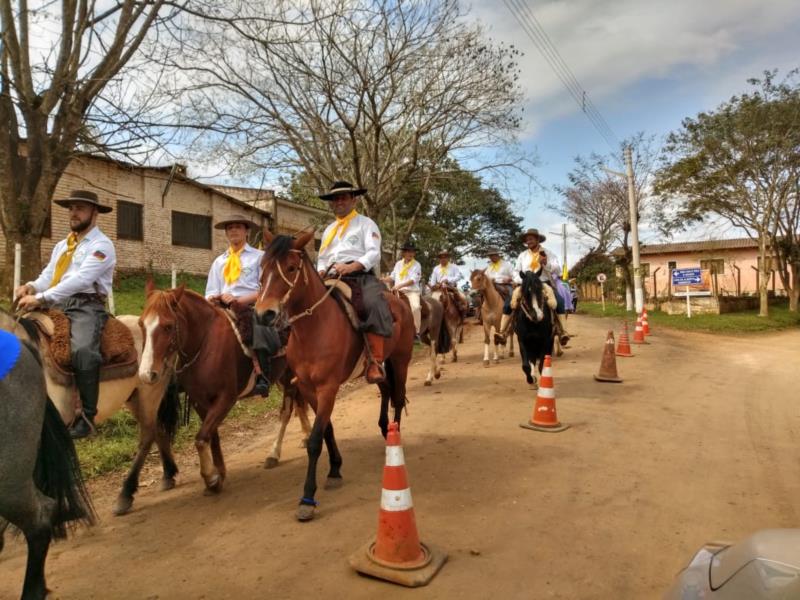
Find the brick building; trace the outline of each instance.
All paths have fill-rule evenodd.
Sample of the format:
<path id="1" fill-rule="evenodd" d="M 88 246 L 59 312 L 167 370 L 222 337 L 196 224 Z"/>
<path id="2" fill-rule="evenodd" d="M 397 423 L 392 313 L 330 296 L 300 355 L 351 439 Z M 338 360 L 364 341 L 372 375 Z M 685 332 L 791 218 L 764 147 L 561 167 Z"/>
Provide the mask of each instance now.
<path id="1" fill-rule="evenodd" d="M 271 227 L 273 231 L 292 233 L 304 227 L 316 225 L 325 211 L 275 198 L 271 191 L 209 186 L 189 178 L 183 167 L 176 165 L 169 167 L 143 167 L 95 156 L 79 156 L 72 161 L 57 185 L 54 198 L 66 197 L 73 189 L 95 190 L 103 203 L 114 207 L 113 213 L 99 215 L 98 226 L 114 241 L 117 252 L 117 269 L 121 271 L 139 271 L 149 269 L 169 273 L 173 264 L 181 271 L 193 274 L 206 274 L 213 259 L 225 250 L 227 244 L 223 231 L 214 229 L 212 224 L 233 212 L 246 214 L 259 228 Z M 69 233 L 67 210 L 53 204 L 49 226 L 42 241 L 42 262 L 47 262 L 55 244 Z M 270 207 L 277 203 L 276 224 Z M 0 268 L 5 268 L 4 255 L 0 252 Z M 0 243 L 5 244 L 5 237 L 0 230 Z M 235 195 L 225 189 L 240 191 Z"/>

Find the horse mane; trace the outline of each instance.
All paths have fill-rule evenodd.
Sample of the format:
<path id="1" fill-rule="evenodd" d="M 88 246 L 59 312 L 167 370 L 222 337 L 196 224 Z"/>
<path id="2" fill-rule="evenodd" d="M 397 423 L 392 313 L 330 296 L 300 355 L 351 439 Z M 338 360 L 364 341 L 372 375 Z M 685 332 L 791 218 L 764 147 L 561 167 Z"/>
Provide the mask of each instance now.
<path id="1" fill-rule="evenodd" d="M 174 300 L 174 290 L 153 290 L 148 297 L 142 315 L 144 316 L 153 312 L 171 312 L 174 310 L 170 303 Z M 204 296 L 190 289 L 184 289 L 183 296 L 197 300 L 201 300 L 205 303 L 208 303 Z"/>
<path id="2" fill-rule="evenodd" d="M 276 235 L 266 249 L 262 260 L 262 264 L 266 264 L 267 261 L 278 260 L 286 256 L 289 252 L 293 250 L 293 246 L 295 239 L 294 237 L 287 235 Z"/>

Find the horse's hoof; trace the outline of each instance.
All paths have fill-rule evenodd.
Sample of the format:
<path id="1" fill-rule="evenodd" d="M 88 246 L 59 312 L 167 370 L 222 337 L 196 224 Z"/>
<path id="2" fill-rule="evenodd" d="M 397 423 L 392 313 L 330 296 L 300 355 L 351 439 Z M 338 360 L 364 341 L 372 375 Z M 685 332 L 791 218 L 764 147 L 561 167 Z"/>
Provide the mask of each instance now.
<path id="1" fill-rule="evenodd" d="M 117 499 L 114 506 L 112 510 L 114 516 L 122 516 L 126 514 L 131 510 L 133 503 L 133 498 L 120 495 Z"/>
<path id="2" fill-rule="evenodd" d="M 563 350 L 559 349 L 556 354 L 556 357 L 562 357 L 564 353 Z"/>
<path id="3" fill-rule="evenodd" d="M 534 391 L 539 389 L 538 383 L 534 382 L 529 385 L 529 389 Z"/>
<path id="4" fill-rule="evenodd" d="M 333 477 L 329 476 L 326 480 L 324 485 L 324 489 L 329 490 L 333 490 L 341 488 L 343 484 L 343 479 L 341 476 L 337 477 Z"/>
<path id="5" fill-rule="evenodd" d="M 441 378 L 441 372 L 436 372 L 434 376 L 437 380 Z"/>
<path id="6" fill-rule="evenodd" d="M 163 491 L 168 491 L 174 489 L 176 485 L 175 477 L 170 478 L 162 478 L 160 490 Z"/>
<path id="7" fill-rule="evenodd" d="M 222 490 L 223 480 L 222 475 L 217 474 L 206 480 L 206 489 L 204 495 L 210 496 L 219 494 Z"/>
<path id="8" fill-rule="evenodd" d="M 296 517 L 298 521 L 302 522 L 311 521 L 314 517 L 315 507 L 311 505 L 304 504 L 300 504 L 297 509 L 296 513 Z"/>
<path id="9" fill-rule="evenodd" d="M 509 352 L 508 356 L 510 357 L 508 358 L 513 358 L 515 355 L 513 351 L 511 352 Z"/>
<path id="10" fill-rule="evenodd" d="M 308 438 L 305 438 L 301 440 L 300 444 L 300 448 L 304 448 L 303 449 L 307 448 Z"/>
<path id="11" fill-rule="evenodd" d="M 484 360 L 483 363 L 484 367 L 489 367 L 490 363 L 490 361 L 488 360 Z"/>
<path id="12" fill-rule="evenodd" d="M 426 380 L 424 383 L 424 386 L 428 387 L 432 385 L 432 382 L 430 380 Z"/>
<path id="13" fill-rule="evenodd" d="M 497 364 L 501 363 L 500 362 L 500 359 L 494 359 L 494 363 Z"/>
<path id="14" fill-rule="evenodd" d="M 272 456 L 268 456 L 263 465 L 264 469 L 271 469 L 277 467 L 279 463 L 279 459 Z"/>

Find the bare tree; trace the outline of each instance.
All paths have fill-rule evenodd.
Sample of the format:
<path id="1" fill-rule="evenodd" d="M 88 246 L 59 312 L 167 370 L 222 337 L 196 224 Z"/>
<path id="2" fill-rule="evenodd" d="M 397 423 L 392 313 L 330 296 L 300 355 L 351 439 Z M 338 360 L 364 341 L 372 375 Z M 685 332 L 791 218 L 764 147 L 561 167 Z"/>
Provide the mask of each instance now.
<path id="1" fill-rule="evenodd" d="M 624 170 L 622 150 L 629 145 L 633 147 L 634 185 L 639 220 L 655 209 L 655 199 L 650 193 L 652 179 L 658 153 L 654 136 L 648 136 L 641 132 L 622 143 L 619 154 L 602 155 L 594 153 L 587 157 L 578 156 L 575 160 L 576 166 L 568 175 L 569 185 L 555 188 L 563 198 L 561 204 L 548 207 L 568 219 L 582 233 L 595 243 L 593 250 L 605 253 L 610 251 L 613 244 L 618 245 L 619 252 L 615 253 L 615 260 L 622 269 L 626 287 L 633 290 L 632 271 L 632 251 L 629 241 L 631 230 L 627 182 L 605 171 L 604 167 L 613 167 L 620 171 Z"/>
<path id="2" fill-rule="evenodd" d="M 490 44 L 480 27 L 466 25 L 456 0 L 334 0 L 330 2 L 287 0 L 274 3 L 204 1 L 184 30 L 181 42 L 189 50 L 174 64 L 194 82 L 190 97 L 196 116 L 215 132 L 218 155 L 233 161 L 233 171 L 246 172 L 256 169 L 295 169 L 303 171 L 319 190 L 342 177 L 370 190 L 364 198 L 364 211 L 377 220 L 390 213 L 403 188 L 412 180 L 421 184 L 420 204 L 432 175 L 451 153 L 479 147 L 502 145 L 512 140 L 519 125 L 516 49 Z"/>
<path id="3" fill-rule="evenodd" d="M 43 0 L 32 8 L 26 0 L 0 0 L 0 24 L 2 31 L 0 54 L 0 219 L 6 238 L 6 265 L 12 264 L 14 243 L 21 243 L 23 250 L 22 276 L 31 279 L 41 270 L 40 244 L 56 184 L 76 152 L 89 151 L 126 152 L 139 145 L 147 135 L 141 113 L 153 97 L 124 77 L 126 66 L 133 65 L 149 33 L 176 13 L 176 9 L 161 17 L 163 0 L 121 0 L 100 6 L 90 0 L 64 0 L 59 4 Z M 4 283 L 10 284 L 10 271 Z"/>

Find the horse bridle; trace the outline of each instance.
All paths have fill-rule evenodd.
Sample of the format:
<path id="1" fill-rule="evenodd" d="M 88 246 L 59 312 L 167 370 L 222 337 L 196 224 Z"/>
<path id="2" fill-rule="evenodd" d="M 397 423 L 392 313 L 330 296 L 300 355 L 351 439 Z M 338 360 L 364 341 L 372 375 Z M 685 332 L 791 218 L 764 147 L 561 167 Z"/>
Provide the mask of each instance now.
<path id="1" fill-rule="evenodd" d="M 180 338 L 180 330 L 179 325 L 180 319 L 176 310 L 170 302 L 169 307 L 174 318 L 175 326 L 174 334 L 170 339 L 170 343 L 168 347 L 168 352 L 176 355 L 174 370 L 175 374 L 179 374 L 183 372 L 196 362 L 205 346 L 205 342 L 209 334 L 210 328 L 207 329 L 202 341 L 197 351 L 190 361 L 186 362 L 187 355 L 181 350 Z M 185 362 L 179 369 L 178 364 L 181 359 Z"/>
<path id="2" fill-rule="evenodd" d="M 279 261 L 275 261 L 278 273 L 289 288 L 279 302 L 279 306 L 281 309 L 285 306 L 298 282 L 300 276 L 302 273 L 304 285 L 308 285 L 308 275 L 306 269 L 306 260 L 307 256 L 304 250 L 293 249 L 289 251 L 296 253 L 301 256 L 300 267 L 292 281 L 285 275 Z M 315 309 L 325 301 L 332 293 L 335 286 L 329 286 L 325 294 L 316 302 L 310 307 L 295 315 L 288 317 L 287 324 L 290 325 L 301 318 L 312 315 Z M 263 300 L 263 296 L 267 292 L 265 287 L 261 293 L 259 300 Z M 337 273 L 336 280 L 341 279 L 341 274 Z"/>

